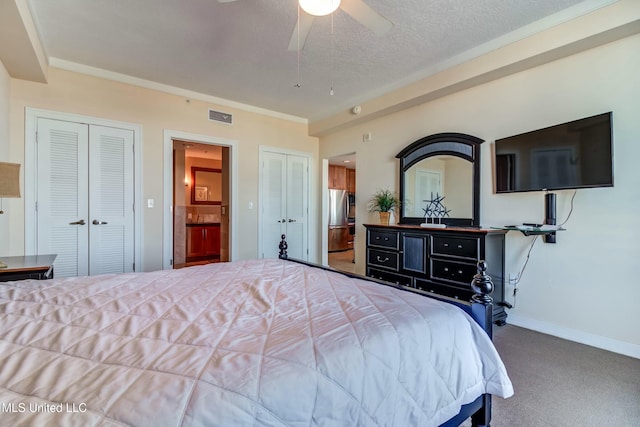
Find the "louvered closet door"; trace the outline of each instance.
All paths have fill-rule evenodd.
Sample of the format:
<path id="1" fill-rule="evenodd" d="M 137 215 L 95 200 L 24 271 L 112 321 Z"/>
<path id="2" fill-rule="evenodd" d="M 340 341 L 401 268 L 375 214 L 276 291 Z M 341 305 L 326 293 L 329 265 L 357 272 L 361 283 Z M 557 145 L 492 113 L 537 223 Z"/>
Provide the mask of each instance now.
<path id="1" fill-rule="evenodd" d="M 286 194 L 286 156 L 280 153 L 264 152 L 262 157 L 263 161 L 261 177 L 261 200 L 262 243 L 261 258 L 276 258 L 278 255 L 278 246 L 281 234 L 286 234 L 286 202 L 285 198 Z"/>
<path id="2" fill-rule="evenodd" d="M 308 193 L 306 190 L 308 187 L 308 158 L 294 155 L 287 155 L 286 170 L 286 215 L 287 219 L 286 232 L 290 256 L 300 259 L 308 259 L 306 252 L 307 245 L 308 209 Z"/>
<path id="3" fill-rule="evenodd" d="M 133 178 L 133 131 L 45 119 L 38 119 L 38 141 L 37 228 L 38 253 L 56 253 L 57 257 L 54 265 L 56 277 L 80 276 L 133 271 L 134 253 Z"/>
<path id="4" fill-rule="evenodd" d="M 442 177 L 440 172 L 420 169 L 416 171 L 415 200 L 415 204 L 413 216 L 422 217 L 425 215 L 424 208 L 426 208 L 428 200 L 432 200 L 437 195 L 443 195 L 442 184 Z"/>
<path id="5" fill-rule="evenodd" d="M 134 225 L 133 194 L 133 131 L 92 125 L 89 130 L 90 153 L 89 160 L 89 182 L 90 186 L 89 201 L 89 271 L 91 275 L 107 273 L 133 272 Z"/>
<path id="6" fill-rule="evenodd" d="M 54 273 L 56 277 L 80 276 L 89 274 L 88 265 L 89 244 L 88 197 L 88 125 L 45 119 L 38 119 L 37 158 L 37 242 L 39 254 L 57 254 Z"/>
<path id="7" fill-rule="evenodd" d="M 278 247 L 281 235 L 285 234 L 287 238 L 289 257 L 307 260 L 308 237 L 308 158 L 302 156 L 264 151 L 262 155 L 263 162 L 261 175 L 262 207 L 261 215 L 262 233 L 262 243 L 261 258 L 275 258 L 278 254 Z"/>

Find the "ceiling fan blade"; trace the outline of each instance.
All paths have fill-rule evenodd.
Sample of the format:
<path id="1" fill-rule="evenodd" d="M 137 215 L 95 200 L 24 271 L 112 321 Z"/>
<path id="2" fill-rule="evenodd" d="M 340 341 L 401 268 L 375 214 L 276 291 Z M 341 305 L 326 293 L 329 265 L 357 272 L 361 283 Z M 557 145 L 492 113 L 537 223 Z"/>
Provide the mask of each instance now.
<path id="1" fill-rule="evenodd" d="M 342 0 L 340 7 L 346 13 L 379 36 L 383 35 L 393 27 L 393 23 L 385 18 L 369 6 L 362 0 Z"/>
<path id="2" fill-rule="evenodd" d="M 306 13 L 301 10 L 299 14 L 299 17 L 291 37 L 288 49 L 290 51 L 297 51 L 301 50 L 304 46 L 309 32 L 314 19 L 312 15 Z"/>

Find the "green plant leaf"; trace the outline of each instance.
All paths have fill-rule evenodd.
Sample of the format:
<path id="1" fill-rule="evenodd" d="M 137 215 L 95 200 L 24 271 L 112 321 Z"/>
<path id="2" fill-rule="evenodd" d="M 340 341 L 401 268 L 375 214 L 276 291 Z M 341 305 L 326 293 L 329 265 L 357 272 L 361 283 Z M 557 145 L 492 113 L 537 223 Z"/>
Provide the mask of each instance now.
<path id="1" fill-rule="evenodd" d="M 368 206 L 369 212 L 389 212 L 394 210 L 398 207 L 400 203 L 398 198 L 395 193 L 387 189 L 378 189 L 373 195 L 369 201 Z"/>

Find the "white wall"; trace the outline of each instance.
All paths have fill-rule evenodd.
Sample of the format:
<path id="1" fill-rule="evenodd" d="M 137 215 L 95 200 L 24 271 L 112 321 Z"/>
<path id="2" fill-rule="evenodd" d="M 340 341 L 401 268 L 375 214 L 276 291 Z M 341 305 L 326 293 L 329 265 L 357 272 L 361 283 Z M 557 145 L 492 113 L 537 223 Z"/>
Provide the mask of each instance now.
<path id="1" fill-rule="evenodd" d="M 640 229 L 637 224 L 640 210 L 640 176 L 638 162 L 640 158 L 640 121 L 638 117 L 640 93 L 640 36 L 636 35 L 451 95 L 328 135 L 320 140 L 320 157 L 327 158 L 349 151 L 355 151 L 357 158 L 357 190 L 358 212 L 366 213 L 366 202 L 376 188 L 398 188 L 398 163 L 395 156 L 403 147 L 424 136 L 442 132 L 462 132 L 482 138 L 481 221 L 484 226 L 538 222 L 543 220 L 543 193 L 493 194 L 492 146 L 495 139 L 613 110 L 614 158 L 615 187 L 580 190 L 577 194 L 573 213 L 564 232 L 559 232 L 557 244 L 536 243 L 519 288 L 515 309 L 509 311 L 509 322 L 631 355 L 640 358 L 640 319 L 637 262 L 640 257 Z M 523 266 L 532 239 L 511 231 L 507 236 L 506 273 L 517 273 Z M 365 237 L 362 223 L 378 221 L 365 213 L 358 218 L 356 249 L 357 272 L 363 273 L 365 258 Z M 568 215 L 571 191 L 559 191 L 558 196 L 558 217 L 561 221 Z M 364 132 L 372 132 L 373 142 L 361 143 Z"/>
<path id="2" fill-rule="evenodd" d="M 9 148 L 9 100 L 10 78 L 3 64 L 0 61 L 0 161 L 11 162 Z M 8 238 L 9 234 L 10 216 L 12 211 L 10 203 L 11 200 L 7 199 L 3 203 L 5 214 L 0 215 L 0 255 L 11 255 L 10 239 Z"/>

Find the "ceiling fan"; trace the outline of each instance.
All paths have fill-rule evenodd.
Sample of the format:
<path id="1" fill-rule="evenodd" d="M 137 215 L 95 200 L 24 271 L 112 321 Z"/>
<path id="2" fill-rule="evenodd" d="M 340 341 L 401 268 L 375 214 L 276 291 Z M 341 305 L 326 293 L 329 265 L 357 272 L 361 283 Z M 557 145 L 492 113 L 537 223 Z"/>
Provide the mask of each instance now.
<path id="1" fill-rule="evenodd" d="M 288 47 L 288 51 L 298 51 L 303 48 L 307 37 L 316 16 L 325 16 L 340 8 L 356 20 L 379 36 L 384 34 L 394 27 L 392 23 L 370 7 L 362 0 L 299 0 L 301 10 Z M 323 11 L 315 11 L 313 7 L 319 4 L 323 4 L 327 5 L 328 9 Z M 226 3 L 235 1 L 237 0 L 217 0 L 221 3 Z"/>

